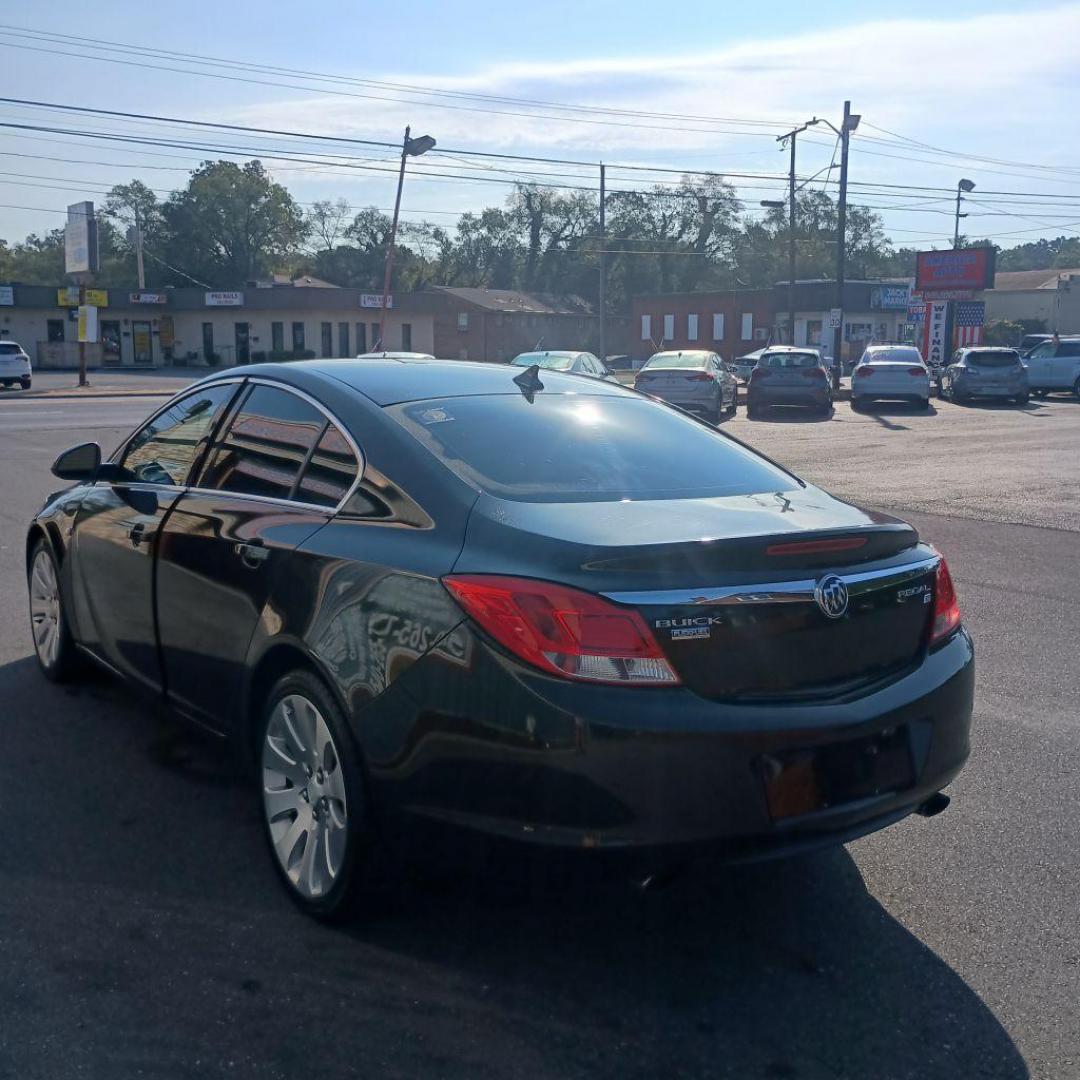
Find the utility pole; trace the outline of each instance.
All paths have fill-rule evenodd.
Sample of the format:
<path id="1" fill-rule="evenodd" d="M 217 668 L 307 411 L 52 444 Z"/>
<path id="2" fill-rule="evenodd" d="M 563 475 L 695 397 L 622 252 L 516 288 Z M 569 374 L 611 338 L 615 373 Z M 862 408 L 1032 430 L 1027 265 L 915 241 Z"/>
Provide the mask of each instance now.
<path id="1" fill-rule="evenodd" d="M 605 166 L 602 162 L 599 167 L 600 172 L 599 223 L 600 248 L 599 255 L 599 294 L 598 299 L 599 313 L 599 336 L 600 358 L 606 368 L 607 353 L 606 314 L 606 221 L 605 214 L 606 192 L 606 171 Z"/>
<path id="2" fill-rule="evenodd" d="M 838 390 L 843 361 L 842 356 L 844 311 L 844 294 L 846 263 L 846 227 L 849 137 L 851 132 L 856 129 L 861 119 L 860 115 L 851 113 L 850 100 L 844 102 L 844 111 L 841 129 L 838 133 L 841 144 L 841 154 L 838 208 L 836 283 L 836 308 L 839 312 L 839 325 L 834 328 L 833 351 L 833 388 Z"/>
<path id="3" fill-rule="evenodd" d="M 372 351 L 379 351 L 379 344 L 386 352 L 386 314 L 389 300 L 395 245 L 407 158 L 411 156 L 419 156 L 436 146 L 436 140 L 430 136 L 421 136 L 414 139 L 410 138 L 410 127 L 406 125 L 402 146 L 401 161 L 391 228 L 385 256 L 384 281 L 380 305 L 379 342 L 372 344 Z"/>
<path id="4" fill-rule="evenodd" d="M 796 274 L 796 187 L 796 138 L 798 131 L 790 133 L 789 197 L 789 280 L 788 303 L 788 345 L 794 345 L 795 329 L 795 296 Z"/>
<path id="5" fill-rule="evenodd" d="M 143 248 L 143 236 L 140 219 L 136 210 L 135 217 L 135 243 L 137 266 L 138 283 L 140 291 L 145 290 L 145 278 Z"/>
<path id="6" fill-rule="evenodd" d="M 961 206 L 962 196 L 965 192 L 969 193 L 974 190 L 976 185 L 971 180 L 964 178 L 959 181 L 957 186 L 953 250 L 959 249 L 960 235 L 960 219 L 968 215 L 961 212 Z"/>

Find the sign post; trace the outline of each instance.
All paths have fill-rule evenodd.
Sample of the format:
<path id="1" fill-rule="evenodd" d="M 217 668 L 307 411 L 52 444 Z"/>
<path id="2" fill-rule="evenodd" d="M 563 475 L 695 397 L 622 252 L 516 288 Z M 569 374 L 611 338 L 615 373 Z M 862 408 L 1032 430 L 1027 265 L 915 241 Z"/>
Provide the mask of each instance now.
<path id="1" fill-rule="evenodd" d="M 93 340 L 97 341 L 97 308 L 87 309 L 87 285 L 92 282 L 94 272 L 98 269 L 98 236 L 93 202 L 85 201 L 69 205 L 65 227 L 65 271 L 77 281 L 79 288 L 79 387 L 88 386 L 86 363 L 86 337 L 83 330 L 90 318 L 84 320 L 83 310 L 93 310 Z"/>

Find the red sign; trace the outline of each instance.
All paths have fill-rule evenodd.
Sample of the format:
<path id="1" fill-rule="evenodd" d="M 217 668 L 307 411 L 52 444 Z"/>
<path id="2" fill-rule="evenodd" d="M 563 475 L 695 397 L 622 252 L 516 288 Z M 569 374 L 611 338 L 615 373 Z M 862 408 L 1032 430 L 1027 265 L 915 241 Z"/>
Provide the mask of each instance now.
<path id="1" fill-rule="evenodd" d="M 971 248 L 958 250 L 921 252 L 917 254 L 916 290 L 979 290 L 993 287 L 995 263 L 995 253 L 993 248 Z"/>

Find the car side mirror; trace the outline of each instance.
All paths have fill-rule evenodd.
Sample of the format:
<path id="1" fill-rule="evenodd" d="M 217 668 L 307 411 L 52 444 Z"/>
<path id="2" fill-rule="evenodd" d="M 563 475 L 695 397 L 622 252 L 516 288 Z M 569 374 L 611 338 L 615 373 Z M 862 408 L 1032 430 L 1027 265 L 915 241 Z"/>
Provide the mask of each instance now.
<path id="1" fill-rule="evenodd" d="M 101 465 L 101 448 L 96 442 L 88 442 L 70 448 L 61 453 L 54 462 L 51 469 L 52 473 L 59 478 L 77 481 L 91 480 L 95 478 Z"/>

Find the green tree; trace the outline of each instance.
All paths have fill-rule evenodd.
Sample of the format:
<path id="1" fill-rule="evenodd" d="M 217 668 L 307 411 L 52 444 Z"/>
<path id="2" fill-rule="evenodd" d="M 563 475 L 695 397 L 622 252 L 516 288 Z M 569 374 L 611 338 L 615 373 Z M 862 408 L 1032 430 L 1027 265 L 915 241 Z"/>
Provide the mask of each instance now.
<path id="1" fill-rule="evenodd" d="M 186 188 L 170 196 L 162 208 L 166 261 L 199 281 L 217 287 L 233 287 L 294 262 L 310 228 L 297 204 L 285 188 L 270 179 L 260 161 L 250 161 L 241 166 L 229 161 L 208 161 L 193 172 Z M 178 274 L 176 283 L 191 284 Z"/>

